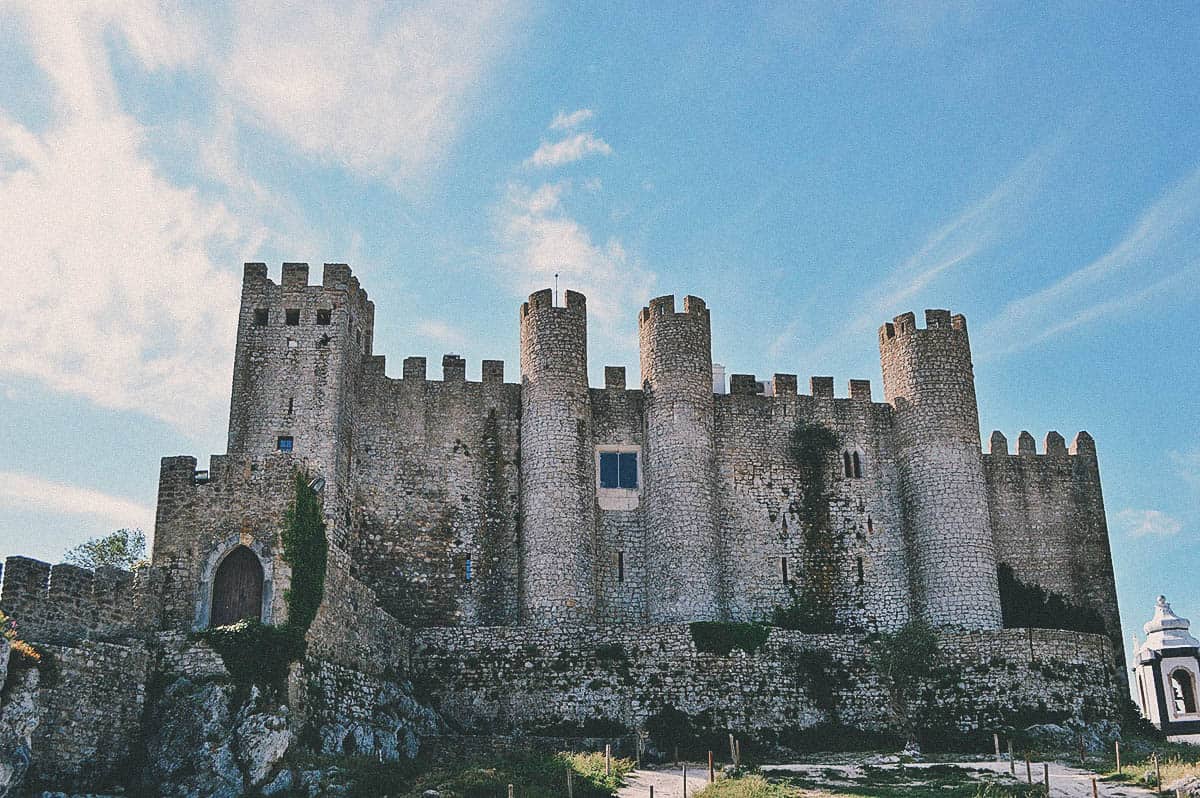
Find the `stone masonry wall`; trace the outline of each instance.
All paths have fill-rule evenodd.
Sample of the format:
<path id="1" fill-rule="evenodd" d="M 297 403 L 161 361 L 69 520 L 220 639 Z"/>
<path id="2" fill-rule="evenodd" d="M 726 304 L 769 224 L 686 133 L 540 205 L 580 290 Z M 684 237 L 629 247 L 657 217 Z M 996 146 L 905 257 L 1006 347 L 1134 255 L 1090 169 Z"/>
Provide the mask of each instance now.
<path id="1" fill-rule="evenodd" d="M 94 571 L 66 564 L 54 565 L 24 557 L 14 556 L 6 558 L 0 583 L 0 609 L 18 622 L 21 636 L 31 639 L 60 642 L 83 638 L 106 639 L 137 634 L 146 634 L 157 629 L 161 621 L 163 573 L 160 568 L 144 567 L 132 572 L 110 567 L 102 567 Z"/>
<path id="2" fill-rule="evenodd" d="M 987 478 L 989 507 L 998 560 L 1012 567 L 1018 579 L 1062 595 L 1075 604 L 1096 610 L 1102 616 L 1117 652 L 1124 652 L 1095 444 L 1089 434 L 1081 431 L 1068 449 L 1062 436 L 1055 432 L 1047 433 L 1041 454 L 1027 431 L 1020 434 L 1017 454 L 1010 454 L 1004 436 L 994 431 L 989 452 L 983 459 Z"/>
<path id="3" fill-rule="evenodd" d="M 424 358 L 406 358 L 402 380 L 385 377 L 382 357 L 370 362 L 362 387 L 363 403 L 356 414 L 355 435 L 358 445 L 353 467 L 354 500 L 352 547 L 355 575 L 376 590 L 383 607 L 405 623 L 418 625 L 515 623 L 517 619 L 518 565 L 520 388 L 503 382 L 503 362 L 485 361 L 483 382 L 465 381 L 465 363 L 449 356 L 444 362 L 442 382 L 426 379 Z M 471 580 L 467 580 L 467 558 L 471 565 Z"/>
<path id="4" fill-rule="evenodd" d="M 833 611 L 837 621 L 846 629 L 893 629 L 904 625 L 910 618 L 909 589 L 899 498 L 899 478 L 892 441 L 892 407 L 871 402 L 869 383 L 854 380 L 855 395 L 848 399 L 834 398 L 831 378 L 812 378 L 812 395 L 797 395 L 795 375 L 776 374 L 771 397 L 741 391 L 743 386 L 754 386 L 756 379 L 734 375 L 734 393 L 716 397 L 716 438 L 720 496 L 718 516 L 723 549 L 724 590 L 732 619 L 743 620 L 769 619 L 772 609 L 789 604 L 796 594 L 814 598 Z M 829 495 L 829 529 L 816 528 L 815 519 L 807 518 L 801 497 L 806 485 L 788 450 L 792 433 L 800 423 L 820 425 L 837 433 L 840 444 L 825 466 Z M 861 477 L 845 476 L 844 457 L 857 454 Z"/>
<path id="5" fill-rule="evenodd" d="M 128 763 L 138 754 L 141 738 L 141 722 L 151 659 L 146 644 L 140 641 L 128 641 L 122 644 L 82 641 L 69 646 L 38 643 L 54 660 L 53 670 L 42 674 L 37 697 L 41 718 L 33 736 L 30 783 L 50 785 L 58 789 L 107 787 L 126 783 Z"/>
<path id="6" fill-rule="evenodd" d="M 416 634 L 412 671 L 418 694 L 463 732 L 494 734 L 536 731 L 603 719 L 635 730 L 667 705 L 694 716 L 706 713 L 715 727 L 753 733 L 805 728 L 832 721 L 876 731 L 891 726 L 884 690 L 866 662 L 863 639 L 849 635 L 808 635 L 773 628 L 766 643 L 753 654 L 735 650 L 728 656 L 698 652 L 687 625 L 654 625 L 636 628 L 590 627 L 575 629 L 496 628 L 442 628 L 421 630 Z M 1015 629 L 942 635 L 932 691 L 923 699 L 930 712 L 964 730 L 995 728 L 1022 710 L 1116 719 L 1109 644 L 1103 637 L 1060 631 Z M 830 692 L 837 706 L 831 713 Z"/>

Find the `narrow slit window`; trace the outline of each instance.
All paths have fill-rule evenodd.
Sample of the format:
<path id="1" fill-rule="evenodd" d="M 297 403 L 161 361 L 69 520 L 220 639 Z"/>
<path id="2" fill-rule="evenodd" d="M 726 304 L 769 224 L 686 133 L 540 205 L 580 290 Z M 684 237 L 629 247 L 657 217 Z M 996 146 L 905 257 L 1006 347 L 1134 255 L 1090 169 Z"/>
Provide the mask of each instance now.
<path id="1" fill-rule="evenodd" d="M 465 582 L 471 582 L 473 579 L 473 566 L 471 557 L 467 556 L 464 560 L 464 567 L 463 574 Z"/>
<path id="2" fill-rule="evenodd" d="M 864 582 L 864 563 L 862 557 L 858 557 L 856 560 L 857 578 L 857 584 L 861 586 Z"/>
<path id="3" fill-rule="evenodd" d="M 277 439 L 277 450 L 283 452 L 293 452 L 293 437 L 289 436 L 279 436 Z"/>
<path id="4" fill-rule="evenodd" d="M 294 398 L 289 398 L 287 405 L 287 413 L 289 416 L 293 414 L 294 408 Z"/>
<path id="5" fill-rule="evenodd" d="M 781 558 L 781 570 L 782 580 L 785 586 L 789 584 L 788 561 L 786 556 Z"/>
<path id="6" fill-rule="evenodd" d="M 867 522 L 867 530 L 868 534 L 873 533 L 873 523 L 872 518 L 868 515 Z"/>
<path id="7" fill-rule="evenodd" d="M 266 309 L 256 309 L 254 312 L 253 322 L 254 326 L 267 326 L 269 321 L 269 311 Z"/>
<path id="8" fill-rule="evenodd" d="M 285 309 L 285 324 L 288 326 L 298 326 L 300 323 L 300 309 Z"/>
<path id="9" fill-rule="evenodd" d="M 859 453 L 856 451 L 852 453 L 853 474 L 854 478 L 862 478 L 862 467 Z"/>
<path id="10" fill-rule="evenodd" d="M 625 580 L 625 570 L 624 555 L 623 551 L 617 551 L 617 581 L 623 583 Z"/>
<path id="11" fill-rule="evenodd" d="M 316 313 L 316 323 L 320 326 L 329 326 L 331 323 L 331 309 L 318 309 Z"/>
<path id="12" fill-rule="evenodd" d="M 843 456 L 844 476 L 848 478 L 853 477 L 852 465 L 849 451 L 844 451 Z"/>

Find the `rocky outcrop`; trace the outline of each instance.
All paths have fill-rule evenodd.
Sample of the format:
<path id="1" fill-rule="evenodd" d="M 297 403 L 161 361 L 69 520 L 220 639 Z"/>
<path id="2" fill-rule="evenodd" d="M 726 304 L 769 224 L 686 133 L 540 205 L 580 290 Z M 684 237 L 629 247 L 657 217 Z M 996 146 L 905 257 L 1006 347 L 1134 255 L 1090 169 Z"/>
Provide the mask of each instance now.
<path id="1" fill-rule="evenodd" d="M 17 795 L 25 781 L 32 759 L 32 736 L 40 721 L 41 712 L 37 699 L 40 674 L 35 668 L 23 668 L 10 672 L 11 649 L 7 641 L 0 637 L 0 683 L 4 688 L 0 696 L 0 798 Z"/>

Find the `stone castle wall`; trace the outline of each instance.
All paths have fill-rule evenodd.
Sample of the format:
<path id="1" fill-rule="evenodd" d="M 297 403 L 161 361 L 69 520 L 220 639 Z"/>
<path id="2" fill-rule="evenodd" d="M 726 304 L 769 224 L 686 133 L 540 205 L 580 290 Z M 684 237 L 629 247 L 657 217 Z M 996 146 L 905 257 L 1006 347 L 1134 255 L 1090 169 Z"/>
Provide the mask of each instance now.
<path id="1" fill-rule="evenodd" d="M 1016 453 L 1010 455 L 1004 435 L 994 431 L 989 452 L 983 459 L 987 477 L 989 506 L 999 561 L 1012 567 L 1017 579 L 1063 595 L 1074 604 L 1097 611 L 1110 631 L 1116 652 L 1123 652 L 1110 547 L 1095 446 L 1090 435 L 1080 431 L 1068 449 L 1062 436 L 1054 432 L 1047 434 L 1040 454 L 1030 433 L 1021 432 Z"/>
<path id="2" fill-rule="evenodd" d="M 850 635 L 808 635 L 774 628 L 761 648 L 750 654 L 736 649 L 726 656 L 698 651 L 687 625 L 655 625 L 633 628 L 598 626 L 573 630 L 524 628 L 446 628 L 418 630 L 415 637 L 412 675 L 421 695 L 460 731 L 479 734 L 530 733 L 603 720 L 634 730 L 668 707 L 708 719 L 714 727 L 749 733 L 772 733 L 834 723 L 876 732 L 893 727 L 885 689 L 868 663 L 863 638 Z M 1102 636 L 1050 630 L 1008 630 L 942 635 L 926 711 L 965 731 L 994 729 L 1028 711 L 1095 718 L 1118 718 L 1110 666 L 1111 647 Z"/>

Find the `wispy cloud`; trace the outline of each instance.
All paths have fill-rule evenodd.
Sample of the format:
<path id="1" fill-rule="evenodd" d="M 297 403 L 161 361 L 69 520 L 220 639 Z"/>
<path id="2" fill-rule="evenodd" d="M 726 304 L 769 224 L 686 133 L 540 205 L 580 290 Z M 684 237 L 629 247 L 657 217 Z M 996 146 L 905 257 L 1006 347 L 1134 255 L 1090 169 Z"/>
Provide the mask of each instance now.
<path id="1" fill-rule="evenodd" d="M 521 295 L 552 284 L 556 273 L 560 275 L 563 286 L 582 292 L 587 297 L 589 320 L 600 335 L 616 341 L 632 316 L 629 308 L 638 307 L 649 298 L 656 278 L 636 254 L 628 252 L 617 236 L 596 242 L 590 230 L 569 214 L 562 203 L 571 186 L 566 182 L 544 184 L 536 188 L 517 183 L 511 184 L 496 216 L 496 231 L 507 278 L 515 293 Z M 628 349 L 630 341 L 617 341 L 621 348 Z"/>
<path id="2" fill-rule="evenodd" d="M 543 142 L 525 162 L 525 166 L 540 167 L 555 167 L 578 161 L 592 154 L 610 155 L 612 150 L 609 144 L 602 139 L 589 132 L 583 132 L 556 142 Z"/>
<path id="3" fill-rule="evenodd" d="M 238 6 L 233 42 L 222 62 L 214 65 L 228 97 L 234 98 L 240 114 L 289 141 L 306 154 L 403 187 L 440 162 L 452 144 L 484 75 L 505 47 L 523 4 L 501 0 L 474 2 L 420 2 L 401 6 L 375 2 L 350 5 L 334 2 Z"/>
<path id="4" fill-rule="evenodd" d="M 1090 322 L 1137 307 L 1151 297 L 1175 290 L 1193 291 L 1200 272 L 1200 167 L 1169 189 L 1145 210 L 1120 242 L 1102 256 L 1035 293 L 1013 301 L 983 327 L 980 340 L 986 343 L 983 351 L 994 355 L 1019 351 Z"/>
<path id="5" fill-rule="evenodd" d="M 973 259 L 1016 229 L 1040 187 L 1047 169 L 1061 147 L 1058 140 L 1039 146 L 1025 158 L 988 194 L 967 206 L 928 235 L 919 248 L 893 268 L 880 287 L 867 293 L 854 304 L 861 309 L 850 322 L 820 344 L 809 354 L 820 360 L 850 337 L 860 337 L 900 312 L 911 309 L 907 306 L 914 297 L 952 270 L 967 266 Z M 781 335 L 771 346 L 776 350 L 783 350 L 788 340 Z"/>
<path id="6" fill-rule="evenodd" d="M 1193 486 L 1200 490 L 1200 448 L 1189 452 L 1171 452 L 1170 457 L 1176 467 L 1178 475 Z"/>
<path id="7" fill-rule="evenodd" d="M 1124 509 L 1114 516 L 1115 525 L 1126 535 L 1136 538 L 1168 538 L 1178 535 L 1183 527 L 1182 521 L 1162 511 L 1151 509 Z"/>
<path id="8" fill-rule="evenodd" d="M 420 320 L 414 326 L 414 330 L 417 335 L 424 337 L 447 348 L 447 351 L 462 353 L 467 345 L 467 338 L 459 329 L 441 320 Z"/>
<path id="9" fill-rule="evenodd" d="M 569 113 L 562 111 L 556 114 L 549 126 L 551 130 L 571 130 L 594 117 L 594 113 L 593 109 L 583 108 Z"/>
<path id="10" fill-rule="evenodd" d="M 155 509 L 130 500 L 91 489 L 44 479 L 33 475 L 10 471 L 0 471 L 0 507 L 18 511 L 85 516 L 106 521 L 116 528 L 140 528 L 148 533 L 153 532 Z"/>

